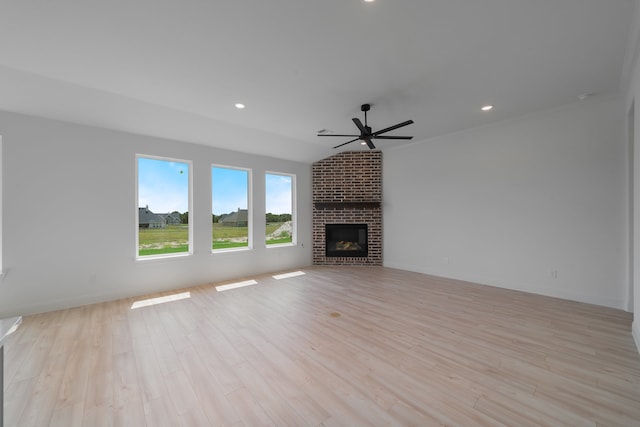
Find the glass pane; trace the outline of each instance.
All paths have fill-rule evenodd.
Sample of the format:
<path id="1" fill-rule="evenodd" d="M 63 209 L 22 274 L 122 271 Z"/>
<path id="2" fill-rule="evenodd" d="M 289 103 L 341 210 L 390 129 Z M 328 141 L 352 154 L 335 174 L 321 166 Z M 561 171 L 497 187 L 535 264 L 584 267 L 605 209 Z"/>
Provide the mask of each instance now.
<path id="1" fill-rule="evenodd" d="M 292 220 L 293 208 L 293 176 L 289 175 L 273 174 L 265 174 L 266 189 L 265 187 L 266 200 L 266 245 L 293 243 L 293 224 Z"/>
<path id="2" fill-rule="evenodd" d="M 188 212 L 189 200 L 189 164 L 170 160 L 162 160 L 138 157 L 138 256 L 161 255 L 189 252 L 189 216 Z"/>
<path id="3" fill-rule="evenodd" d="M 216 250 L 249 247 L 249 212 L 248 208 L 249 180 L 249 171 L 246 170 L 213 166 L 212 171 L 212 249 Z"/>

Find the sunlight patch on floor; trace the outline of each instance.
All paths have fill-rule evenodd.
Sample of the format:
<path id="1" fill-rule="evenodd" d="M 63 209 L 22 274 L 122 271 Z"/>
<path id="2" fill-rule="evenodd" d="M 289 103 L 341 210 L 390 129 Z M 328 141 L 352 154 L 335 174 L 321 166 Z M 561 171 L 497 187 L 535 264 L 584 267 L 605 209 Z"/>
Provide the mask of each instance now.
<path id="1" fill-rule="evenodd" d="M 246 280 L 248 281 L 244 281 L 232 283 L 229 284 L 216 286 L 216 290 L 219 292 L 248 286 L 255 285 L 259 282 L 252 280 Z"/>
<path id="2" fill-rule="evenodd" d="M 159 297 L 137 301 L 132 304 L 131 309 L 135 309 L 154 305 L 176 301 L 189 298 L 191 297 L 190 292 L 185 292 L 181 293 L 175 294 Z"/>
<path id="3" fill-rule="evenodd" d="M 307 274 L 302 271 L 294 271 L 296 272 L 292 272 L 280 274 L 272 276 L 274 279 L 279 280 L 287 278 L 295 277 Z"/>

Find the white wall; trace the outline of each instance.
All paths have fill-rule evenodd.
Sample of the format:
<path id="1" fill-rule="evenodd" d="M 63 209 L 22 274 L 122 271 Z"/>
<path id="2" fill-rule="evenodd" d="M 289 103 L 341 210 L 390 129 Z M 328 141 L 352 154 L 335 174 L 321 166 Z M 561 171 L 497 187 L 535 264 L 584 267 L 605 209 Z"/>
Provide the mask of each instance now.
<path id="1" fill-rule="evenodd" d="M 635 6 L 633 22 L 628 41 L 626 56 L 622 76 L 626 91 L 626 104 L 627 120 L 626 124 L 629 153 L 634 156 L 630 163 L 630 203 L 630 214 L 634 215 L 631 221 L 630 250 L 633 258 L 631 276 L 633 287 L 630 293 L 633 298 L 634 320 L 632 326 L 632 331 L 639 353 L 640 351 L 640 321 L 638 315 L 640 308 L 640 132 L 640 112 L 636 106 L 637 102 L 640 98 L 640 9 L 638 0 L 634 0 Z"/>
<path id="2" fill-rule="evenodd" d="M 3 210 L 3 276 L 0 280 L 0 317 L 38 312 L 230 279 L 309 265 L 311 261 L 311 165 L 212 148 L 205 146 L 159 139 L 8 113 L 0 113 L 0 132 L 2 136 Z M 210 167 L 212 163 L 252 168 L 253 172 L 254 228 L 256 236 L 264 236 L 264 171 L 275 171 L 295 174 L 297 178 L 298 246 L 265 249 L 264 241 L 256 240 L 254 250 L 211 255 L 211 200 Z M 135 170 L 135 153 L 193 160 L 194 185 L 193 218 L 195 234 L 193 256 L 161 260 L 135 261 L 135 213 L 137 203 L 134 194 L 136 185 Z"/>
<path id="3" fill-rule="evenodd" d="M 634 312 L 634 320 L 632 326 L 633 335 L 639 352 L 640 352 L 640 324 L 638 321 L 638 311 L 640 307 L 640 141 L 638 138 L 636 129 L 639 129 L 640 119 L 635 111 L 635 105 L 632 96 L 632 102 L 628 105 L 627 122 L 627 140 L 630 157 L 629 170 L 630 174 L 629 181 L 629 213 L 632 217 L 630 220 L 629 250 L 630 254 L 630 270 L 631 288 L 629 294 L 633 300 L 630 307 Z"/>
<path id="4" fill-rule="evenodd" d="M 384 262 L 387 266 L 624 309 L 628 308 L 628 221 L 624 99 L 594 99 L 459 133 L 449 135 L 386 152 L 384 158 Z"/>

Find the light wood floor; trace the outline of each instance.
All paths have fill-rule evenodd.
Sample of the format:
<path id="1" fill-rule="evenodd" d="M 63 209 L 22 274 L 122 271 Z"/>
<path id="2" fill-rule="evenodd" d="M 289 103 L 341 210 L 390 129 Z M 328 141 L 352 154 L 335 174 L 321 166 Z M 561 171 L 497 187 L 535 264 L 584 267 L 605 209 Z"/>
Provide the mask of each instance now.
<path id="1" fill-rule="evenodd" d="M 26 317 L 20 329 L 7 340 L 5 359 L 5 425 L 10 426 L 211 426 L 365 426 L 409 425 L 422 426 L 640 426 L 640 360 L 630 332 L 632 315 L 621 311 L 377 267 L 313 267 L 302 276 L 280 280 L 256 276 L 257 285 L 217 293 L 213 285 L 188 289 L 190 298 L 134 309 L 131 304 L 144 298 L 117 301 Z"/>

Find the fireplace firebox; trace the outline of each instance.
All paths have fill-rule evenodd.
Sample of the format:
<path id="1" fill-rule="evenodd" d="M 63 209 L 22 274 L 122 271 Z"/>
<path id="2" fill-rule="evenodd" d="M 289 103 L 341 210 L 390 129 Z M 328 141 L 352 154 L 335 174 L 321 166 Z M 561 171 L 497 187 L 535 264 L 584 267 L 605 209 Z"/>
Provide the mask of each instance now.
<path id="1" fill-rule="evenodd" d="M 367 224 L 325 224 L 326 248 L 326 257 L 368 257 L 368 233 Z"/>

